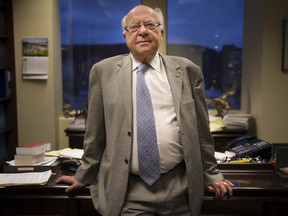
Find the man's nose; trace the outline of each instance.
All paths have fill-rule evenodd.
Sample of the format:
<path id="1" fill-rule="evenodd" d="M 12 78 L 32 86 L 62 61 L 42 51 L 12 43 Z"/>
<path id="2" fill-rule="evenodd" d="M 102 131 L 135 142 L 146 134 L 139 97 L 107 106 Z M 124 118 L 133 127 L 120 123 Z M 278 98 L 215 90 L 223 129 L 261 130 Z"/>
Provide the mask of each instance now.
<path id="1" fill-rule="evenodd" d="M 147 30 L 144 25 L 141 25 L 139 31 L 139 33 L 147 33 Z"/>

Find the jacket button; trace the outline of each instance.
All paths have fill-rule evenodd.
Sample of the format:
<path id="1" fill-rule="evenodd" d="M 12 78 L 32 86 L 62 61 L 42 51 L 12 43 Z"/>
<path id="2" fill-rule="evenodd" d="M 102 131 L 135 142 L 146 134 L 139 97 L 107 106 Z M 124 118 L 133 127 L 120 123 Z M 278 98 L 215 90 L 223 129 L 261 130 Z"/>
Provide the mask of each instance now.
<path id="1" fill-rule="evenodd" d="M 125 164 L 128 164 L 128 159 L 126 159 L 124 160 Z"/>
<path id="2" fill-rule="evenodd" d="M 130 138 L 132 134 L 131 131 L 128 131 L 128 135 Z"/>
<path id="3" fill-rule="evenodd" d="M 105 161 L 106 163 L 110 163 L 110 161 L 108 157 L 109 156 L 105 156 Z"/>

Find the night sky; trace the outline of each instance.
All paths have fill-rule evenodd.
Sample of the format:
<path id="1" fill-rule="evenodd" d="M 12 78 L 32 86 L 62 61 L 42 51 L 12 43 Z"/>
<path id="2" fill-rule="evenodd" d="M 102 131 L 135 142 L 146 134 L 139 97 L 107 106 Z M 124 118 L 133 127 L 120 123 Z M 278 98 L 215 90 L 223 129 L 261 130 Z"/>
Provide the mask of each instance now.
<path id="1" fill-rule="evenodd" d="M 242 47 L 243 5 L 243 0 L 168 0 L 168 43 L 193 44 L 207 46 L 218 50 L 224 44 L 234 44 L 235 46 Z M 140 4 L 140 0 L 61 0 L 61 21 L 62 43 L 65 44 L 69 43 L 76 44 L 106 44 L 125 43 L 122 35 L 121 20 L 126 13 L 133 7 Z M 68 36 L 70 32 L 72 36 Z"/>

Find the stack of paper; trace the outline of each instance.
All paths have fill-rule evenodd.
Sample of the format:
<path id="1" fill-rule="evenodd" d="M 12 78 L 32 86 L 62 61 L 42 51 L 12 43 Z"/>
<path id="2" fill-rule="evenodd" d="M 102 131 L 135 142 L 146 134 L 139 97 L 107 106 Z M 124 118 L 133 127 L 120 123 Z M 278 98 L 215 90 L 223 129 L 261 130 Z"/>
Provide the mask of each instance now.
<path id="1" fill-rule="evenodd" d="M 15 173 L 0 173 L 0 188 L 3 187 L 9 186 L 24 185 L 43 185 L 47 183 L 52 174 L 52 171 L 50 170 L 43 172 Z"/>
<path id="2" fill-rule="evenodd" d="M 252 116 L 249 114 L 228 114 L 223 117 L 223 122 L 227 129 L 234 130 L 248 130 L 249 126 L 249 118 Z"/>
<path id="3" fill-rule="evenodd" d="M 67 148 L 65 148 L 61 150 L 56 150 L 48 152 L 45 153 L 46 156 L 50 156 L 66 158 L 73 159 L 81 159 L 84 152 L 84 150 L 83 149 L 79 149 L 75 148 L 76 149 Z"/>
<path id="4" fill-rule="evenodd" d="M 7 173 L 20 172 L 35 172 L 51 170 L 53 167 L 57 165 L 59 161 L 58 160 L 57 161 L 58 157 L 49 157 L 45 156 L 43 161 L 39 163 L 37 163 L 33 165 L 17 165 L 15 164 L 15 160 L 7 161 L 5 165 L 3 167 L 3 172 Z"/>
<path id="5" fill-rule="evenodd" d="M 223 163 L 229 160 L 236 155 L 235 154 L 234 152 L 230 152 L 226 151 L 224 153 L 215 151 L 214 156 L 216 159 L 218 163 Z"/>
<path id="6" fill-rule="evenodd" d="M 68 129 L 71 130 L 81 131 L 85 131 L 85 121 L 86 123 L 85 119 L 79 118 L 81 119 L 76 119 L 75 121 L 68 125 Z"/>
<path id="7" fill-rule="evenodd" d="M 209 115 L 210 131 L 213 132 L 222 131 L 225 127 L 225 126 L 221 117 L 217 117 L 211 116 Z"/>

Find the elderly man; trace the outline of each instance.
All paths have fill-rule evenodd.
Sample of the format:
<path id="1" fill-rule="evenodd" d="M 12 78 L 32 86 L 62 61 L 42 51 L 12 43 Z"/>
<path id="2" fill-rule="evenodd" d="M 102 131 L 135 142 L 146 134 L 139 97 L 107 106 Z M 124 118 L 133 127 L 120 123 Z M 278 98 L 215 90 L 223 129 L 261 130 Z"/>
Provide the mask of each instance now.
<path id="1" fill-rule="evenodd" d="M 112 57 L 95 64 L 92 68 L 90 74 L 88 115 L 84 143 L 84 152 L 81 165 L 74 177 L 68 176 L 61 176 L 57 182 L 72 184 L 67 188 L 67 192 L 89 185 L 94 205 L 98 212 L 105 216 L 168 215 L 173 216 L 200 215 L 202 200 L 205 187 L 210 191 L 215 193 L 215 197 L 221 198 L 228 194 L 232 195 L 232 183 L 224 179 L 220 171 L 216 167 L 216 161 L 214 157 L 214 144 L 209 128 L 209 123 L 204 93 L 204 84 L 203 75 L 200 68 L 189 60 L 179 57 L 162 55 L 157 51 L 163 39 L 164 29 L 164 22 L 161 10 L 141 5 L 132 9 L 122 20 L 123 34 L 131 54 Z"/>

